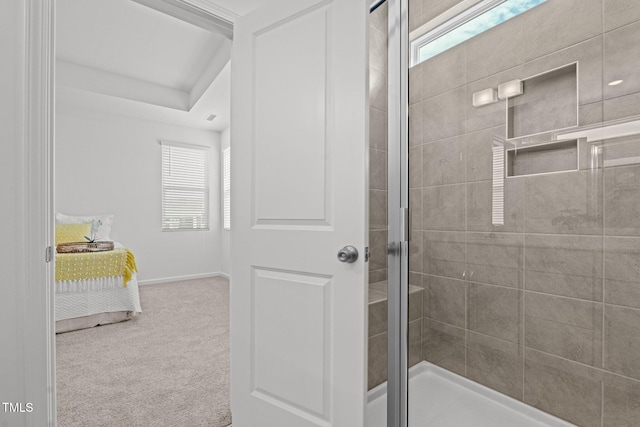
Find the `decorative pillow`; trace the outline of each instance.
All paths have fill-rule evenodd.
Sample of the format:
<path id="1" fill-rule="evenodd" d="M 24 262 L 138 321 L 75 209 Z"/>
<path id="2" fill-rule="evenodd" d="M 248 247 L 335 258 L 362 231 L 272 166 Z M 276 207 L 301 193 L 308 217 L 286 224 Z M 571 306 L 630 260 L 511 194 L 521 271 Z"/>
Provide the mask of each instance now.
<path id="1" fill-rule="evenodd" d="M 112 225 L 114 216 L 113 214 L 82 216 L 73 216 L 56 213 L 56 224 L 79 224 L 89 222 L 93 223 L 91 232 L 95 240 L 103 241 L 106 240 L 111 240 L 110 235 Z"/>
<path id="2" fill-rule="evenodd" d="M 92 221 L 79 224 L 57 224 L 55 231 L 55 244 L 57 245 L 62 243 L 79 242 L 86 242 L 85 236 L 89 236 L 92 228 Z"/>

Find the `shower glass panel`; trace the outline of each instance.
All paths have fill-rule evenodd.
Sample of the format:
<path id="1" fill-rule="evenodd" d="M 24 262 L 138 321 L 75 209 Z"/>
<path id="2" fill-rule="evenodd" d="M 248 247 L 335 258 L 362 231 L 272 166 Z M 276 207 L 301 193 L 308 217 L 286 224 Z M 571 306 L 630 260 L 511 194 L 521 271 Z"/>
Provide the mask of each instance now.
<path id="1" fill-rule="evenodd" d="M 388 184 L 387 180 L 388 152 L 387 142 L 388 122 L 388 68 L 388 50 L 387 46 L 388 32 L 388 7 L 386 3 L 378 7 L 370 14 L 369 33 L 370 116 L 369 189 L 369 246 L 370 256 L 369 261 L 368 368 L 368 388 L 379 395 L 376 404 L 379 409 L 386 408 L 385 386 L 387 379 L 387 345 L 388 339 L 387 316 L 388 303 L 387 284 Z M 379 418 L 385 414 L 378 412 L 374 418 Z"/>
<path id="2" fill-rule="evenodd" d="M 408 351 L 409 427 L 472 426 L 638 426 L 640 420 L 640 151 L 640 3 L 636 0 L 544 0 L 521 13 L 412 66 L 409 71 L 409 193 L 410 220 Z M 412 39 L 445 25 L 479 1 L 411 0 L 408 20 Z"/>

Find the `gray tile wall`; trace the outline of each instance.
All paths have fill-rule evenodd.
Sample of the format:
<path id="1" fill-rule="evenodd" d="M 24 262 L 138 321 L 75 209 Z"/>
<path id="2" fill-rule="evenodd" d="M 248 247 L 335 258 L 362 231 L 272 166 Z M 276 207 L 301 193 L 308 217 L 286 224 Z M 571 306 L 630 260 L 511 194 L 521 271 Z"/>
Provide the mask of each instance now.
<path id="1" fill-rule="evenodd" d="M 640 4 L 637 0 L 551 0 L 410 70 L 410 200 L 412 218 L 410 284 L 423 287 L 422 356 L 427 360 L 581 426 L 640 426 L 640 164 L 508 179 L 505 184 L 505 226 L 491 225 L 491 148 L 493 136 L 505 137 L 505 102 L 474 108 L 471 104 L 472 93 L 517 78 L 525 78 L 578 60 L 579 64 L 579 125 L 586 125 L 640 114 Z M 458 2 L 444 0 L 410 0 L 410 28 L 415 29 Z M 640 156 L 640 136 L 603 141 L 599 149 L 601 160 Z M 607 86 L 609 80 L 624 79 L 620 86 Z M 543 133 L 540 142 L 551 136 Z"/>

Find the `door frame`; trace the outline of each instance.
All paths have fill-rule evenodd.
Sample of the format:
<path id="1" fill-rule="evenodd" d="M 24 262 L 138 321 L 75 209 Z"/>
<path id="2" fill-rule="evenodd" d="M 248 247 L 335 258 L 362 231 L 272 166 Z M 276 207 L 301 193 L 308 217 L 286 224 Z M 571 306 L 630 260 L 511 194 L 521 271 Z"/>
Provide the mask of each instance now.
<path id="1" fill-rule="evenodd" d="M 409 196 L 409 141 L 408 124 L 409 39 L 408 0 L 387 0 L 388 6 L 388 243 L 388 282 L 387 295 L 388 299 L 387 316 L 388 338 L 387 427 L 408 427 L 408 295 L 410 225 Z"/>
<path id="2" fill-rule="evenodd" d="M 55 57 L 56 0 L 26 0 L 24 7 L 24 55 L 25 77 L 22 95 L 24 102 L 25 120 L 24 124 L 25 158 L 23 181 L 26 195 L 25 212 L 25 230 L 24 281 L 26 298 L 25 317 L 29 316 L 23 339 L 25 362 L 24 366 L 25 390 L 28 399 L 44 390 L 44 409 L 33 412 L 33 418 L 25 420 L 26 425 L 56 426 L 56 361 L 54 269 L 53 254 L 54 247 L 55 177 L 54 161 L 55 139 Z M 232 38 L 233 21 L 236 15 L 206 0 L 162 0 L 151 3 L 140 0 L 139 4 L 156 5 L 158 10 L 177 18 L 219 33 L 228 38 Z M 42 367 L 42 354 L 47 360 Z M 45 313 L 39 312 L 42 308 L 44 303 Z"/>

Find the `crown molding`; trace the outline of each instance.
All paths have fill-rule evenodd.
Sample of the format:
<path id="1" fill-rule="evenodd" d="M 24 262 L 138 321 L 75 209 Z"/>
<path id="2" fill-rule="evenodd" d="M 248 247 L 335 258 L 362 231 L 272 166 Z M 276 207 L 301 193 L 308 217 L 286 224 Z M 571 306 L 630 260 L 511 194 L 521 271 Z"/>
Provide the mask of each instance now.
<path id="1" fill-rule="evenodd" d="M 209 31 L 219 34 L 228 39 L 233 39 L 233 23 L 239 17 L 230 11 L 215 4 L 207 0 L 131 0 L 133 1 L 202 28 Z"/>
<path id="2" fill-rule="evenodd" d="M 56 82 L 59 87 L 66 87 L 130 100 L 186 112 L 190 110 L 189 96 L 188 92 L 164 86 L 122 75 L 69 62 L 58 58 L 56 62 L 57 73 Z"/>

